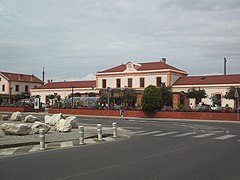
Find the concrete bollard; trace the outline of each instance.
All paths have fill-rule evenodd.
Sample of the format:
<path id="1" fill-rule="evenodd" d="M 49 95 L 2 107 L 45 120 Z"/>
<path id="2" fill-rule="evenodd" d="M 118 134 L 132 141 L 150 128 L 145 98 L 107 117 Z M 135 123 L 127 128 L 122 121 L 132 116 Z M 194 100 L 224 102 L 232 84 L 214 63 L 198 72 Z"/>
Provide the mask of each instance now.
<path id="1" fill-rule="evenodd" d="M 98 140 L 102 140 L 102 128 L 101 124 L 97 124 L 97 128 Z"/>
<path id="2" fill-rule="evenodd" d="M 83 126 L 79 126 L 79 144 L 82 145 L 84 144 L 84 127 Z"/>
<path id="3" fill-rule="evenodd" d="M 113 137 L 117 137 L 117 123 L 115 121 L 113 124 L 112 122 L 113 133 Z"/>
<path id="4" fill-rule="evenodd" d="M 43 129 L 39 129 L 39 133 L 40 145 L 40 151 L 45 150 L 45 130 Z"/>

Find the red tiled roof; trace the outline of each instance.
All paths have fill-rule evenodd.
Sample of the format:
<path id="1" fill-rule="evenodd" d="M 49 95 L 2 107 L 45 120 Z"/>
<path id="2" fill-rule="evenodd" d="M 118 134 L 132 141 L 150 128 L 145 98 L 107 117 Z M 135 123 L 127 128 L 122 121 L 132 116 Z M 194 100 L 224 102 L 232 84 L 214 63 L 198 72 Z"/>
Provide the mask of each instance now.
<path id="1" fill-rule="evenodd" d="M 221 75 L 203 76 L 191 76 L 181 77 L 175 82 L 173 86 L 186 85 L 206 85 L 223 84 L 240 84 L 240 74 L 234 74 L 230 75 Z"/>
<path id="2" fill-rule="evenodd" d="M 159 62 L 161 61 L 157 62 L 141 63 L 138 64 L 142 65 L 136 70 L 139 71 L 156 70 L 160 70 L 169 69 L 178 71 L 182 71 L 182 72 L 186 73 L 185 71 L 178 69 L 174 67 L 163 62 Z M 123 64 L 118 66 L 99 72 L 97 73 L 105 73 L 118 72 L 122 72 L 126 70 L 126 64 Z"/>
<path id="3" fill-rule="evenodd" d="M 43 81 L 40 80 L 40 79 L 33 75 L 21 74 L 14 73 L 4 72 L 0 72 L 0 74 L 1 74 L 10 81 L 21 82 L 39 83 L 42 83 L 43 85 Z"/>
<path id="4" fill-rule="evenodd" d="M 90 80 L 92 81 L 75 81 L 59 82 L 51 82 L 41 86 L 34 88 L 35 89 L 54 89 L 69 88 L 73 88 L 71 87 L 78 88 L 91 88 L 96 86 L 96 81 L 94 80 Z"/>

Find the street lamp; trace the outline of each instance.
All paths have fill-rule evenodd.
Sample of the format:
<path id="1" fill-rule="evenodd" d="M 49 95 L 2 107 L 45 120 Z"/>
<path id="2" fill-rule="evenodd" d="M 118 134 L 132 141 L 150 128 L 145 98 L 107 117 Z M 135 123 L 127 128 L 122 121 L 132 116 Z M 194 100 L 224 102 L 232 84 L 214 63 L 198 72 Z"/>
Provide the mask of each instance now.
<path id="1" fill-rule="evenodd" d="M 9 100 L 9 104 L 13 103 L 12 102 L 12 89 L 14 88 L 10 87 L 9 90 L 10 88 L 10 92 L 9 96 L 10 94 Z"/>
<path id="2" fill-rule="evenodd" d="M 110 100 L 110 87 L 107 88 L 108 96 L 108 120 L 109 118 L 109 108 L 110 104 L 109 106 Z"/>
<path id="3" fill-rule="evenodd" d="M 73 107 L 73 95 L 74 87 L 70 87 L 72 88 L 72 109 Z"/>
<path id="4" fill-rule="evenodd" d="M 234 95 L 237 101 L 236 106 L 237 104 L 237 121 L 239 121 L 239 108 L 240 110 L 239 105 L 239 95 L 236 87 L 235 91 L 235 95 Z"/>

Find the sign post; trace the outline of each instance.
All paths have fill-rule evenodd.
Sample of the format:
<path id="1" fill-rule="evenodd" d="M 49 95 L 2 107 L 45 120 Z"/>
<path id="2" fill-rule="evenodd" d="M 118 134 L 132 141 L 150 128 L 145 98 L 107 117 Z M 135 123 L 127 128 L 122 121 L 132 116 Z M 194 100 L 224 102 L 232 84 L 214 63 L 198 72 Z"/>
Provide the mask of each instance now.
<path id="1" fill-rule="evenodd" d="M 236 106 L 237 104 L 237 121 L 239 121 L 239 108 L 240 110 L 239 105 L 239 95 L 236 87 L 235 94 L 236 95 L 234 95 L 237 101 Z"/>
<path id="2" fill-rule="evenodd" d="M 34 99 L 34 108 L 37 112 L 40 108 L 40 99 L 41 98 L 37 97 L 35 98 Z"/>

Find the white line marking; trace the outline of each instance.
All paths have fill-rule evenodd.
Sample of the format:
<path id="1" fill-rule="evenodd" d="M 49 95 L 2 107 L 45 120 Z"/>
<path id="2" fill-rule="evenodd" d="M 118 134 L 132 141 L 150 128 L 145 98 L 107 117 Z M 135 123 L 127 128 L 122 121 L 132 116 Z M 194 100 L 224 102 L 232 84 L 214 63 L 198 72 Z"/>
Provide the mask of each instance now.
<path id="1" fill-rule="evenodd" d="M 176 137 L 182 137 L 190 135 L 196 134 L 196 132 L 189 132 L 181 134 L 180 134 L 173 136 Z"/>
<path id="2" fill-rule="evenodd" d="M 111 137 L 102 138 L 106 141 L 114 141 L 115 139 Z"/>
<path id="3" fill-rule="evenodd" d="M 30 152 L 40 151 L 40 145 L 34 145 L 31 149 L 31 150 L 28 151 Z"/>
<path id="4" fill-rule="evenodd" d="M 68 141 L 66 142 L 61 142 L 60 145 L 61 148 L 68 147 L 72 147 L 73 146 L 73 142 L 72 141 Z"/>
<path id="5" fill-rule="evenodd" d="M 93 144 L 97 142 L 92 139 L 86 139 L 83 141 L 87 144 Z"/>
<path id="6" fill-rule="evenodd" d="M 195 136 L 193 137 L 195 138 L 202 138 L 214 135 L 216 134 L 210 133 L 205 133 L 207 134 L 203 134 Z"/>
<path id="7" fill-rule="evenodd" d="M 8 148 L 6 149 L 1 149 L 0 151 L 0 155 L 3 156 L 11 155 L 19 148 Z"/>
<path id="8" fill-rule="evenodd" d="M 235 135 L 223 135 L 225 136 L 221 136 L 213 139 L 222 140 L 223 140 L 231 138 L 237 136 Z"/>
<path id="9" fill-rule="evenodd" d="M 166 132 L 168 133 L 164 133 L 153 135 L 159 137 L 169 135 L 179 133 L 177 132 Z"/>
<path id="10" fill-rule="evenodd" d="M 147 135 L 154 134 L 162 132 L 163 131 L 151 131 L 153 132 L 148 132 L 140 134 L 136 134 L 139 135 Z"/>
<path id="11" fill-rule="evenodd" d="M 131 132 L 131 134 L 136 134 L 145 132 L 147 131 L 134 131 L 136 132 Z"/>

